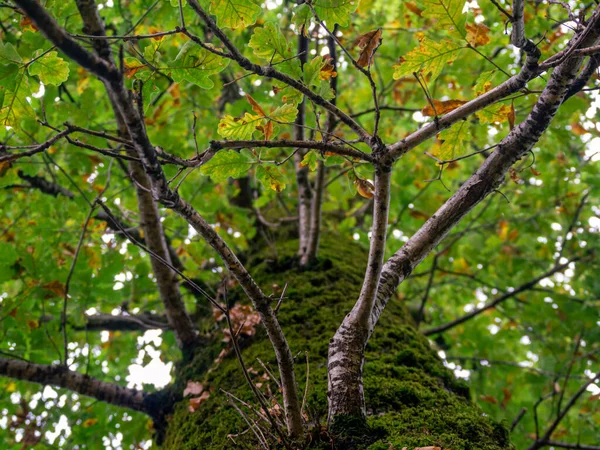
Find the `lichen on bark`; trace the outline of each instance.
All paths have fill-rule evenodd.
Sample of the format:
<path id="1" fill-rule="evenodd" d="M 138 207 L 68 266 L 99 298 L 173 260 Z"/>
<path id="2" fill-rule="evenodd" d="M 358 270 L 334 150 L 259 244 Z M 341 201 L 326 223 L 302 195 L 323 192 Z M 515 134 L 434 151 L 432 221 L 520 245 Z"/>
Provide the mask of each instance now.
<path id="1" fill-rule="evenodd" d="M 455 450 L 513 450 L 506 428 L 485 415 L 470 402 L 468 387 L 447 369 L 427 339 L 415 329 L 404 305 L 398 301 L 391 301 L 368 344 L 364 372 L 364 387 L 368 417 L 366 426 L 349 417 L 338 417 L 326 432 L 314 433 L 310 448 L 332 448 L 332 443 L 339 448 L 363 448 L 384 450 L 432 446 Z M 318 261 L 308 267 L 300 268 L 296 257 L 297 241 L 277 242 L 276 254 L 272 248 L 254 256 L 248 265 L 267 294 L 273 286 L 288 283 L 286 298 L 279 313 L 279 318 L 296 360 L 297 380 L 303 393 L 306 380 L 306 353 L 310 367 L 306 410 L 314 424 L 324 424 L 327 417 L 327 353 L 329 340 L 357 298 L 364 274 L 365 250 L 338 236 L 324 235 Z M 193 413 L 188 412 L 188 399 L 180 400 L 168 422 L 163 448 L 171 450 L 188 450 L 237 448 L 227 435 L 242 433 L 247 427 L 244 420 L 227 401 L 222 389 L 249 403 L 257 405 L 233 353 L 218 364 L 213 363 L 225 345 L 216 338 L 189 361 L 179 365 L 173 389 L 181 392 L 189 380 L 198 381 L 212 391 L 210 397 Z M 272 373 L 278 373 L 273 351 L 263 331 L 259 331 L 256 335 L 241 342 L 244 358 L 254 377 L 264 390 L 270 381 L 260 378 L 264 371 L 256 358 L 268 365 Z M 246 433 L 235 442 L 246 442 L 249 448 L 257 448 L 251 433 Z M 231 292 L 229 301 L 244 301 L 242 292 Z"/>

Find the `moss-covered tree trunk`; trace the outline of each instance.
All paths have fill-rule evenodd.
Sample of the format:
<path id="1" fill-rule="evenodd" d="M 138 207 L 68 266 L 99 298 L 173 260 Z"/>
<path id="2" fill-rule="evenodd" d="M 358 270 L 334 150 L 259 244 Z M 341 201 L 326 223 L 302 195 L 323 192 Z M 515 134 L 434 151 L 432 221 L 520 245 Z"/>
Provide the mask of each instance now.
<path id="1" fill-rule="evenodd" d="M 446 369 L 427 339 L 414 328 L 404 305 L 397 301 L 391 302 L 368 345 L 364 370 L 364 385 L 369 427 L 359 429 L 353 424 L 337 420 L 329 430 L 324 428 L 327 416 L 327 363 L 328 343 L 344 317 L 352 307 L 359 293 L 364 274 L 365 251 L 350 242 L 328 236 L 323 242 L 318 262 L 305 269 L 300 269 L 296 257 L 297 241 L 280 242 L 250 262 L 251 271 L 266 292 L 288 284 L 287 295 L 278 314 L 295 358 L 299 391 L 304 392 L 308 377 L 304 412 L 312 432 L 308 448 L 365 448 L 385 450 L 433 446 L 454 450 L 496 450 L 512 448 L 506 428 L 487 417 L 470 402 L 468 387 Z M 247 417 L 243 417 L 228 401 L 227 392 L 259 409 L 233 352 L 223 358 L 218 356 L 227 345 L 222 342 L 223 335 L 216 334 L 206 346 L 196 354 L 193 360 L 180 364 L 173 392 L 182 392 L 189 381 L 200 382 L 211 395 L 192 413 L 188 397 L 180 400 L 167 420 L 163 447 L 171 450 L 241 448 L 262 448 L 253 432 L 248 430 L 247 420 L 256 420 L 265 430 L 269 427 L 243 404 L 234 400 Z M 253 337 L 241 337 L 240 343 L 250 375 L 267 397 L 272 393 L 281 402 L 276 383 L 265 372 L 259 361 L 263 361 L 274 375 L 278 374 L 272 347 L 260 329 Z M 229 302 L 245 302 L 242 294 L 231 292 Z M 279 409 L 275 406 L 272 411 L 276 416 Z"/>

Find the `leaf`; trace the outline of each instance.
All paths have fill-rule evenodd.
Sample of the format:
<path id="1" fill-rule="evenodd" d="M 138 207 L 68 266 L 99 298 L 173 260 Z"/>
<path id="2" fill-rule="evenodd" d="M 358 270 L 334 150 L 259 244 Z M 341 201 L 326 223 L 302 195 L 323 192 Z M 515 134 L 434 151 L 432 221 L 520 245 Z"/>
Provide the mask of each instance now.
<path id="1" fill-rule="evenodd" d="M 360 0 L 314 0 L 313 5 L 315 11 L 321 20 L 325 22 L 327 26 L 332 30 L 336 23 L 342 27 L 347 27 L 350 23 L 351 16 L 358 6 Z"/>
<path id="2" fill-rule="evenodd" d="M 136 75 L 139 71 L 143 71 L 149 69 L 145 65 L 136 58 L 132 57 L 125 57 L 123 61 L 124 65 L 124 73 L 126 77 L 130 79 Z"/>
<path id="3" fill-rule="evenodd" d="M 421 42 L 419 47 L 413 50 L 400 59 L 399 64 L 393 66 L 394 70 L 393 78 L 397 80 L 407 75 L 418 73 L 423 77 L 430 76 L 430 81 L 434 81 L 440 74 L 445 67 L 453 62 L 457 56 L 458 52 L 465 47 L 455 42 L 447 40 L 442 40 L 438 42 L 425 38 Z"/>
<path id="4" fill-rule="evenodd" d="M 257 126 L 261 124 L 263 120 L 262 117 L 246 113 L 243 118 L 235 118 L 227 114 L 219 123 L 218 128 L 218 134 L 224 137 L 235 140 L 248 140 L 252 138 L 252 135 Z"/>
<path id="5" fill-rule="evenodd" d="M 20 64 L 24 62 L 15 47 L 9 42 L 4 42 L 0 41 L 0 64 Z"/>
<path id="6" fill-rule="evenodd" d="M 406 8 L 421 18 L 423 10 L 417 7 L 417 5 L 411 2 L 405 2 L 404 5 Z"/>
<path id="7" fill-rule="evenodd" d="M 303 66 L 305 84 L 316 91 L 321 96 L 326 99 L 332 99 L 335 95 L 327 81 L 329 78 L 337 76 L 333 66 L 330 62 L 331 60 L 327 54 L 325 57 L 317 56 Z"/>
<path id="8" fill-rule="evenodd" d="M 35 118 L 35 113 L 26 97 L 31 96 L 31 90 L 26 76 L 24 71 L 17 71 L 13 76 L 6 78 L 2 86 L 4 89 L 0 90 L 4 95 L 0 95 L 3 104 L 0 108 L 0 126 L 10 126 L 19 131 L 23 119 L 27 117 Z"/>
<path id="9" fill-rule="evenodd" d="M 480 398 L 481 401 L 492 404 L 496 404 L 498 403 L 496 399 L 493 396 L 489 395 L 481 395 Z"/>
<path id="10" fill-rule="evenodd" d="M 69 73 L 69 68 L 68 63 L 61 58 L 55 50 L 47 53 L 43 56 L 36 60 L 28 66 L 29 75 L 39 77 L 40 81 L 46 85 L 60 85 L 68 79 Z M 38 57 L 43 52 L 39 50 L 34 53 L 34 58 Z"/>
<path id="11" fill-rule="evenodd" d="M 489 36 L 490 29 L 486 25 L 482 24 L 466 24 L 465 28 L 467 32 L 466 39 L 473 47 L 477 47 L 483 45 L 488 44 L 491 40 Z"/>
<path id="12" fill-rule="evenodd" d="M 203 385 L 201 383 L 188 380 L 187 385 L 183 392 L 183 397 L 190 395 L 197 395 L 201 394 L 204 389 Z"/>
<path id="13" fill-rule="evenodd" d="M 371 66 L 373 61 L 374 55 L 376 51 L 382 42 L 382 28 L 377 29 L 366 33 L 360 36 L 357 40 L 357 45 L 361 50 L 357 64 L 362 67 L 366 67 Z"/>
<path id="14" fill-rule="evenodd" d="M 513 115 L 513 110 L 511 106 L 500 103 L 495 103 L 488 107 L 481 110 L 476 113 L 476 115 L 479 119 L 481 123 L 486 124 L 495 124 L 504 122 L 509 121 L 509 116 Z"/>
<path id="15" fill-rule="evenodd" d="M 234 29 L 240 27 L 245 27 L 254 24 L 262 11 L 260 2 L 256 0 L 211 0 L 210 5 L 210 12 L 217 17 L 217 24 L 223 28 L 230 28 Z"/>
<path id="16" fill-rule="evenodd" d="M 515 102 L 511 103 L 510 110 L 507 117 L 509 124 L 510 130 L 514 129 L 516 119 L 516 115 L 514 107 L 514 103 Z"/>
<path id="17" fill-rule="evenodd" d="M 256 172 L 256 176 L 259 181 L 266 187 L 271 189 L 277 192 L 281 192 L 286 186 L 288 182 L 287 177 L 281 173 L 279 167 L 271 165 L 258 165 Z"/>
<path id="18" fill-rule="evenodd" d="M 492 79 L 496 73 L 496 69 L 491 71 L 482 72 L 479 76 L 474 86 L 473 85 L 473 90 L 477 96 L 478 96 L 487 92 L 491 89 L 492 83 Z"/>
<path id="19" fill-rule="evenodd" d="M 220 150 L 215 156 L 202 166 L 200 170 L 204 175 L 208 175 L 216 182 L 226 181 L 229 178 L 239 178 L 245 176 L 252 165 L 252 161 L 247 157 L 245 153 L 239 152 L 232 150 Z"/>
<path id="20" fill-rule="evenodd" d="M 442 143 L 441 147 L 435 152 L 435 156 L 442 160 L 450 160 L 455 158 L 458 154 L 462 153 L 462 150 L 465 146 L 465 141 L 471 138 L 469 131 L 469 125 L 467 121 L 462 121 L 455 124 L 451 127 L 441 132 L 438 136 L 438 138 Z"/>
<path id="21" fill-rule="evenodd" d="M 308 33 L 310 22 L 313 17 L 312 12 L 307 4 L 304 2 L 294 8 L 294 15 L 292 19 L 292 22 L 298 29 L 303 36 L 308 37 L 309 35 Z"/>
<path id="22" fill-rule="evenodd" d="M 63 283 L 57 280 L 45 284 L 41 286 L 44 289 L 53 292 L 56 296 L 60 297 L 64 297 L 65 293 L 65 287 Z"/>
<path id="23" fill-rule="evenodd" d="M 369 199 L 374 197 L 374 192 L 375 188 L 372 182 L 368 180 L 364 179 L 357 178 L 354 182 L 358 193 L 363 197 Z"/>
<path id="24" fill-rule="evenodd" d="M 210 89 L 215 85 L 210 78 L 210 76 L 220 72 L 227 67 L 229 61 L 200 47 L 192 41 L 188 41 L 184 45 L 171 66 L 171 75 L 176 82 L 180 82 L 186 80 L 204 89 Z"/>
<path id="25" fill-rule="evenodd" d="M 314 171 L 317 169 L 318 163 L 317 153 L 314 151 L 308 151 L 304 156 L 300 164 L 300 167 L 308 167 L 310 171 Z"/>
<path id="26" fill-rule="evenodd" d="M 442 115 L 452 111 L 457 108 L 467 103 L 467 101 L 457 100 L 452 100 L 442 101 L 432 100 L 433 105 L 428 105 L 422 109 L 421 113 L 425 116 L 433 117 Z"/>
<path id="27" fill-rule="evenodd" d="M 201 397 L 191 398 L 189 401 L 188 412 L 193 413 L 199 409 L 200 405 L 207 400 L 210 396 L 210 392 L 209 391 L 205 391 L 199 396 Z"/>
<path id="28" fill-rule="evenodd" d="M 424 10 L 422 16 L 428 18 L 435 19 L 437 20 L 436 27 L 450 29 L 462 33 L 466 19 L 466 17 L 462 12 L 465 4 L 464 0 L 423 0 Z"/>
<path id="29" fill-rule="evenodd" d="M 82 425 L 84 428 L 88 428 L 98 423 L 98 419 L 94 418 L 89 418 L 85 420 Z"/>
<path id="30" fill-rule="evenodd" d="M 294 45 L 288 41 L 281 31 L 279 26 L 272 22 L 266 22 L 263 27 L 255 29 L 248 45 L 253 51 L 256 56 L 272 64 L 277 64 L 277 69 L 282 72 L 299 79 L 303 78 L 299 60 L 295 57 Z"/>
<path id="31" fill-rule="evenodd" d="M 298 113 L 296 106 L 289 104 L 285 104 L 278 107 L 273 111 L 269 113 L 269 118 L 278 122 L 285 123 L 293 123 L 295 120 Z"/>
<path id="32" fill-rule="evenodd" d="M 260 115 L 260 116 L 265 118 L 266 114 L 260 105 L 248 94 L 246 94 L 246 98 L 248 102 L 252 107 L 253 111 Z"/>

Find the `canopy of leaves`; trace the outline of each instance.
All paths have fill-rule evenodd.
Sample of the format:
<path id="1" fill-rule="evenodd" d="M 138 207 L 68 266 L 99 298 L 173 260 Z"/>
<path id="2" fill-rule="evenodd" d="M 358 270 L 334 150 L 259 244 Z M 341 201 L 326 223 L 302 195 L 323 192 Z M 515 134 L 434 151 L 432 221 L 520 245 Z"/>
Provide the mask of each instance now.
<path id="1" fill-rule="evenodd" d="M 148 255 L 114 231 L 96 207 L 82 235 L 91 204 L 100 193 L 107 207 L 140 237 L 140 216 L 124 143 L 106 138 L 119 133 L 103 84 L 56 49 L 13 5 L 0 8 L 0 156 L 29 151 L 72 124 L 94 133 L 78 131 L 30 157 L 0 161 L 0 356 L 22 358 L 46 365 L 61 362 L 66 332 L 70 368 L 103 380 L 155 391 L 140 373 L 166 371 L 175 377 L 181 356 L 172 332 L 83 331 L 90 315 L 164 314 Z M 535 439 L 534 404 L 543 398 L 536 410 L 540 429 L 555 419 L 564 392 L 562 406 L 599 367 L 600 335 L 600 284 L 597 252 L 600 248 L 600 173 L 597 80 L 593 78 L 587 89 L 563 103 L 551 127 L 499 188 L 466 218 L 400 288 L 398 300 L 417 312 L 425 299 L 423 330 L 451 321 L 540 276 L 557 264 L 568 263 L 568 267 L 482 314 L 430 339 L 448 367 L 470 383 L 472 398 L 489 417 L 511 424 L 523 408 L 529 408 L 510 435 L 516 448 L 527 448 Z M 372 72 L 380 110 L 379 137 L 389 145 L 473 98 L 501 84 L 520 69 L 522 62 L 505 33 L 506 16 L 491 3 L 437 0 L 313 0 L 314 11 L 351 54 L 360 57 L 357 38 L 380 29 L 361 62 Z M 210 50 L 228 51 L 183 1 L 185 27 L 210 48 L 202 47 L 180 32 L 112 44 L 116 60 L 122 43 L 126 87 L 135 93 L 151 143 L 176 158 L 197 161 L 214 141 L 293 139 L 299 106 L 304 99 L 304 135 L 369 152 L 348 126 L 338 122 L 328 135 L 327 110 L 280 81 L 256 75 Z M 244 56 L 261 67 L 271 66 L 349 113 L 370 133 L 375 127 L 372 85 L 339 48 L 336 66 L 330 65 L 325 33 L 306 4 L 244 0 L 200 1 Z M 247 254 L 258 239 L 272 245 L 270 229 L 263 222 L 279 225 L 297 214 L 298 192 L 291 148 L 220 148 L 200 166 L 181 171 L 170 159 L 161 159 L 168 180 L 238 254 Z M 462 120 L 403 156 L 394 167 L 386 257 L 397 251 L 476 170 L 503 137 L 530 112 L 549 76 L 531 80 L 525 89 Z M 149 447 L 153 428 L 146 416 L 60 390 L 0 377 L 0 441 L 7 450 L 35 444 L 65 448 Z M 345 156 L 311 149 L 301 160 L 313 185 L 319 165 L 325 166 L 322 226 L 336 236 L 341 247 L 351 240 L 367 248 L 370 239 L 373 166 Z M 179 216 L 161 207 L 164 231 L 184 273 L 214 293 L 231 281 L 216 254 Z M 157 34 L 182 26 L 178 1 L 105 2 L 100 14 L 114 36 Z M 573 34 L 569 27 L 556 24 L 569 18 L 559 4 L 526 2 L 527 37 L 538 43 L 544 59 L 561 50 Z M 593 384 L 552 434 L 555 440 L 596 446 L 600 434 L 599 387 Z M 204 300 L 183 289 L 184 302 L 204 336 L 221 332 Z M 45 2 L 53 17 L 73 35 L 86 34 L 74 2 Z M 298 35 L 310 37 L 306 64 L 298 56 Z M 263 112 L 258 113 L 243 94 L 249 94 Z M 67 327 L 61 327 L 61 316 L 66 306 Z M 92 49 L 93 39 L 77 38 Z M 508 11 L 512 2 L 498 1 Z"/>

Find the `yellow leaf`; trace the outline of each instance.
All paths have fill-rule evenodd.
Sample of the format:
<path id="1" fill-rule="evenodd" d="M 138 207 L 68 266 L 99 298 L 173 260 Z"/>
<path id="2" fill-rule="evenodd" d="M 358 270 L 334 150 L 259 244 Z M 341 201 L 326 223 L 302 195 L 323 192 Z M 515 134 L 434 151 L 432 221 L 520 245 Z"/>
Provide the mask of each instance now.
<path id="1" fill-rule="evenodd" d="M 14 382 L 10 382 L 6 388 L 6 391 L 10 393 L 15 392 L 16 390 L 16 384 Z"/>
<path id="2" fill-rule="evenodd" d="M 422 109 L 421 113 L 425 116 L 433 117 L 445 114 L 467 103 L 467 101 L 457 100 L 450 100 L 444 101 L 432 100 L 432 106 L 431 104 Z"/>
<path id="3" fill-rule="evenodd" d="M 39 325 L 38 321 L 29 319 L 28 321 L 27 319 L 27 325 L 30 330 L 33 329 L 35 329 L 39 327 Z"/>
<path id="4" fill-rule="evenodd" d="M 464 27 L 467 31 L 466 39 L 473 47 L 477 47 L 489 43 L 490 41 L 489 33 L 490 29 L 483 24 L 468 24 Z"/>

